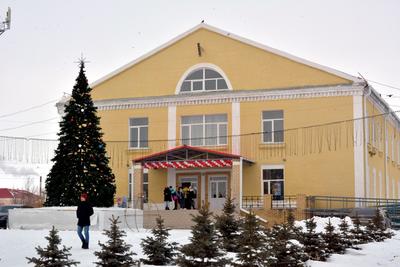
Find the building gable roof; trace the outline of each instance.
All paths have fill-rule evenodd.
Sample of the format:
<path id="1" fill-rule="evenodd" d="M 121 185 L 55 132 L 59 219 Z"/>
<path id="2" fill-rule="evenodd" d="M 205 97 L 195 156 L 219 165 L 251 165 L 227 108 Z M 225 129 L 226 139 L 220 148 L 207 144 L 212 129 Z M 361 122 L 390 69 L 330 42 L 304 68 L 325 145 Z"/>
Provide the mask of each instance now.
<path id="1" fill-rule="evenodd" d="M 204 23 L 201 23 L 189 30 L 181 34 L 164 44 L 154 49 L 140 57 L 126 64 L 105 76 L 94 82 L 90 84 L 92 88 L 106 81 L 137 64 L 152 56 L 198 30 L 205 29 L 216 33 L 232 39 L 266 51 L 283 57 L 291 60 L 326 72 L 351 81 L 356 82 L 362 81 L 358 78 L 340 71 L 303 59 L 290 54 L 265 45 L 256 42 L 231 33 L 209 25 Z"/>

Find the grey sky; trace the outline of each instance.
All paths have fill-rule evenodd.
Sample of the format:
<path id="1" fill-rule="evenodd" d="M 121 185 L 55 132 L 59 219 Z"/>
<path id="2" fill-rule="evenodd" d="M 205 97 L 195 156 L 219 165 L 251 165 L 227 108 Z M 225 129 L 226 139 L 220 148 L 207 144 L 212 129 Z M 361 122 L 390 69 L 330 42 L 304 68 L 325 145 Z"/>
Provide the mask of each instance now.
<path id="1" fill-rule="evenodd" d="M 53 0 L 23 1 L 0 0 L 0 19 L 3 20 L 8 6 L 12 8 L 12 28 L 0 36 L 0 116 L 60 98 L 64 92 L 70 93 L 78 73 L 76 61 L 82 53 L 91 62 L 87 64 L 87 75 L 90 83 L 96 80 L 200 23 L 203 18 L 208 24 L 306 59 L 355 75 L 359 72 L 368 79 L 400 87 L 400 0 L 356 1 L 343 0 L 285 1 L 172 1 L 119 1 L 79 0 L 57 1 Z M 0 135 L 45 138 L 55 138 L 58 127 L 57 119 L 13 130 L 3 130 L 32 122 L 51 119 L 59 116 L 53 103 L 26 113 L 0 119 Z M 373 84 L 384 96 L 392 93 L 400 97 L 400 91 Z M 395 110 L 400 110 L 400 98 L 389 100 Z"/>

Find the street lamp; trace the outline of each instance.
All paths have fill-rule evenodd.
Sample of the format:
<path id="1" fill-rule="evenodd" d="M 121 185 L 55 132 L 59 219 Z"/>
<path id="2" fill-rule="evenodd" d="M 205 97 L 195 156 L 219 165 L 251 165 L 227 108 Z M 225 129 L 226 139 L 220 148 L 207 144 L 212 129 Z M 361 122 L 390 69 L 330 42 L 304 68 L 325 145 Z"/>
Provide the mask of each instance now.
<path id="1" fill-rule="evenodd" d="M 7 11 L 5 20 L 4 21 L 0 23 L 0 35 L 5 32 L 5 31 L 10 29 L 11 19 L 11 8 L 9 7 Z"/>

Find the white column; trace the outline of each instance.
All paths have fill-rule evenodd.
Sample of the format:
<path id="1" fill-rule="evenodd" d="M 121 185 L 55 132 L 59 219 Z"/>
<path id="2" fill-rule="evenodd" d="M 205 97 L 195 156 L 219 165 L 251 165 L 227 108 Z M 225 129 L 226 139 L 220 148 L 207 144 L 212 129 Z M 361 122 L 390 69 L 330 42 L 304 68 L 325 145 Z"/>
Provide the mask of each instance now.
<path id="1" fill-rule="evenodd" d="M 172 168 L 168 168 L 167 171 L 168 169 L 167 180 L 167 186 L 172 186 L 174 189 L 176 186 L 176 169 Z"/>
<path id="2" fill-rule="evenodd" d="M 353 96 L 353 112 L 354 124 L 353 128 L 354 132 L 354 197 L 365 197 L 364 182 L 364 159 L 363 128 L 364 128 L 363 124 L 363 120 L 358 119 L 363 117 L 362 100 L 362 96 Z"/>
<path id="3" fill-rule="evenodd" d="M 168 106 L 168 141 L 168 149 L 174 148 L 176 145 L 176 106 Z"/>
<path id="4" fill-rule="evenodd" d="M 232 149 L 232 153 L 235 154 L 239 155 L 240 153 L 240 136 L 235 136 L 240 134 L 240 102 L 232 102 Z"/>

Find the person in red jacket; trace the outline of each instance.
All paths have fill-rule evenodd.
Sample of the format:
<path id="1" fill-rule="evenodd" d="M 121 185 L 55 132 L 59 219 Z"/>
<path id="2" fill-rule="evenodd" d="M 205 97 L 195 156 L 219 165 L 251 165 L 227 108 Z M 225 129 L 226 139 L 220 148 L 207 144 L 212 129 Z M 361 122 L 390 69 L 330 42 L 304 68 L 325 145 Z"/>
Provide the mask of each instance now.
<path id="1" fill-rule="evenodd" d="M 82 193 L 80 197 L 80 202 L 78 205 L 76 213 L 78 220 L 77 227 L 77 231 L 78 235 L 82 242 L 82 248 L 84 249 L 88 249 L 89 247 L 89 234 L 90 220 L 90 216 L 94 213 L 92 207 L 88 201 L 88 196 L 86 193 Z M 82 235 L 82 231 L 84 231 L 84 235 Z"/>

